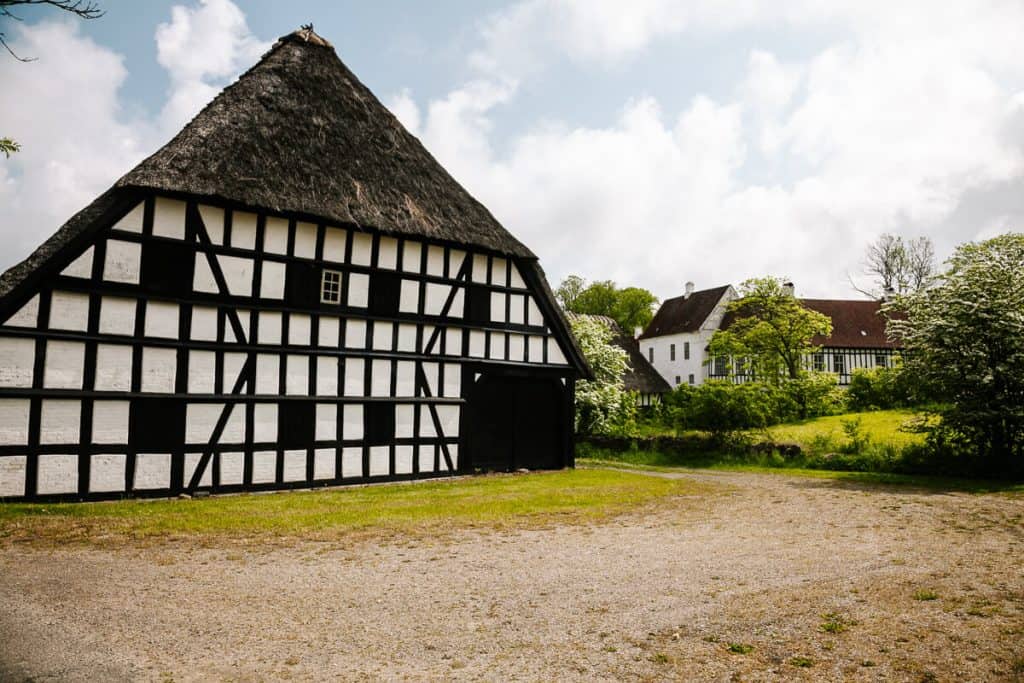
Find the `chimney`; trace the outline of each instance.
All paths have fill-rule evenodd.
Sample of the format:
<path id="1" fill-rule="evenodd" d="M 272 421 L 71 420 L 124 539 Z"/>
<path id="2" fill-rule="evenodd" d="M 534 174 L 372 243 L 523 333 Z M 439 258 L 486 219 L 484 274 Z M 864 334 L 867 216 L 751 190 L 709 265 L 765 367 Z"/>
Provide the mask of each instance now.
<path id="1" fill-rule="evenodd" d="M 685 282 L 685 291 L 684 298 L 687 299 L 693 294 L 695 288 L 695 284 L 691 281 Z"/>
<path id="2" fill-rule="evenodd" d="M 895 299 L 896 295 L 895 289 L 890 286 L 885 288 L 882 298 L 882 302 L 889 302 Z"/>
<path id="3" fill-rule="evenodd" d="M 785 282 L 782 287 L 785 295 L 791 296 L 795 296 L 795 287 L 793 282 Z"/>

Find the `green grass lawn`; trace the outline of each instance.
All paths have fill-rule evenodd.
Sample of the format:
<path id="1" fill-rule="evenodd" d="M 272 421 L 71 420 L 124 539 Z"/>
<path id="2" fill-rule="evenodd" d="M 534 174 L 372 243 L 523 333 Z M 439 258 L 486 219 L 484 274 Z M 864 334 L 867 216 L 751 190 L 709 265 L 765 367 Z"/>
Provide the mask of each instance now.
<path id="1" fill-rule="evenodd" d="M 794 443 L 807 447 L 817 438 L 825 437 L 841 443 L 845 438 L 843 423 L 850 420 L 859 419 L 861 423 L 861 430 L 875 442 L 895 445 L 901 447 L 923 442 L 923 434 L 904 431 L 902 427 L 921 415 L 910 410 L 881 410 L 815 418 L 799 422 L 774 426 L 767 429 L 772 441 L 783 443 Z"/>
<path id="2" fill-rule="evenodd" d="M 268 540 L 297 538 L 334 541 L 358 540 L 376 536 L 436 534 L 461 528 L 542 526 L 553 523 L 583 523 L 618 514 L 659 499 L 703 492 L 708 487 L 692 482 L 662 479 L 633 473 L 589 469 L 510 475 L 497 475 L 399 485 L 389 485 L 187 499 L 54 504 L 0 504 L 0 542 L 25 542 L 43 544 L 78 542 L 112 545 L 167 539 L 200 540 L 223 538 Z"/>

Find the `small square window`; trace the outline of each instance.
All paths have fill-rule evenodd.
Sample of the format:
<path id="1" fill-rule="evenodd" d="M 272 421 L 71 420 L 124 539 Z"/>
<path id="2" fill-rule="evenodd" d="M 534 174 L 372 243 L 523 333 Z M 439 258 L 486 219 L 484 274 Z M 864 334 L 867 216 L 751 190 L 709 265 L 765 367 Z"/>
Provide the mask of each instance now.
<path id="1" fill-rule="evenodd" d="M 341 281 L 342 275 L 339 271 L 328 270 L 324 269 L 322 274 L 321 293 L 320 302 L 330 304 L 341 304 Z"/>
<path id="2" fill-rule="evenodd" d="M 675 376 L 675 384 L 678 385 L 681 383 L 681 377 L 679 376 Z"/>
<path id="3" fill-rule="evenodd" d="M 689 374 L 688 377 L 688 382 L 691 386 L 695 384 L 695 375 L 693 374 Z"/>

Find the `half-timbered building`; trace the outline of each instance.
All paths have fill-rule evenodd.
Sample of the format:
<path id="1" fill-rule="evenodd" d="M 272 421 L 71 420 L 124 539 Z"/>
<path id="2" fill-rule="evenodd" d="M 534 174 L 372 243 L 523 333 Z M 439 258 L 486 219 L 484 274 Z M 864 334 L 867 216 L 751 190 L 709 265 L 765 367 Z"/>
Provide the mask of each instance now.
<path id="1" fill-rule="evenodd" d="M 521 468 L 558 468 L 573 464 L 571 425 L 574 381 L 589 372 L 534 255 L 461 187 L 340 61 L 332 46 L 309 29 L 285 36 L 254 66 L 210 103 L 173 139 L 70 220 L 34 253 L 0 278 L 0 496 L 31 499 L 174 495 L 182 492 L 293 488 Z"/>

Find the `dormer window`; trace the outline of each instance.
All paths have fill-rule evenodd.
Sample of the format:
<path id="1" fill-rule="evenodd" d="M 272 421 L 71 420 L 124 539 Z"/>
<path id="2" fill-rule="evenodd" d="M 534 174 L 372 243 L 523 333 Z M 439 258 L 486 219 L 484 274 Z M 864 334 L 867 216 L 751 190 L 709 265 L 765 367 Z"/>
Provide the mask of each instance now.
<path id="1" fill-rule="evenodd" d="M 327 304 L 341 304 L 341 282 L 342 274 L 336 271 L 324 269 L 322 275 L 320 302 Z"/>

